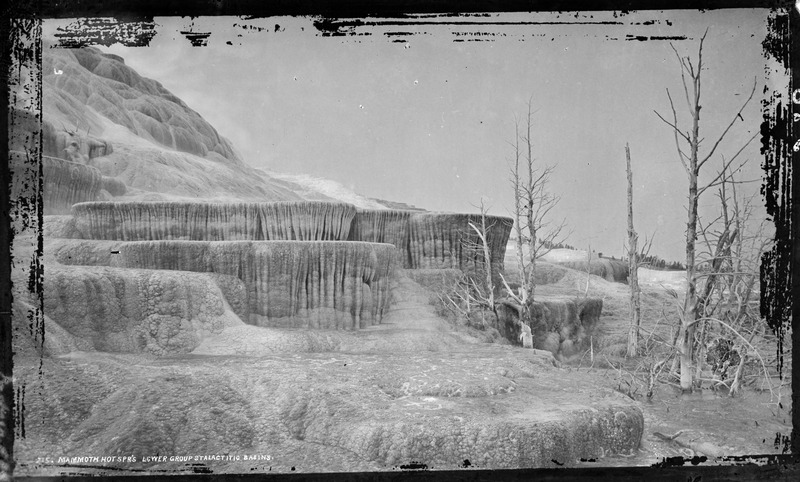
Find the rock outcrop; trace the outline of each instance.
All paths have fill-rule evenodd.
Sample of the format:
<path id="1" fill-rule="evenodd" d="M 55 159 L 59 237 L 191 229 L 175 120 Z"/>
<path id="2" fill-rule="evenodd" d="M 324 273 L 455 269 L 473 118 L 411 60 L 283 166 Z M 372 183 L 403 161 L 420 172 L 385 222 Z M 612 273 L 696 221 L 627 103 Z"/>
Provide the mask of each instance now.
<path id="1" fill-rule="evenodd" d="M 93 167 L 58 158 L 43 156 L 42 160 L 44 189 L 43 200 L 45 214 L 69 214 L 73 204 L 90 201 L 95 201 L 104 185 L 102 175 L 99 170 Z"/>
<path id="2" fill-rule="evenodd" d="M 437 268 L 456 268 L 468 271 L 481 264 L 484 256 L 478 236 L 469 224 L 473 224 L 480 228 L 481 222 L 480 215 L 434 213 L 413 213 L 409 219 L 407 257 L 407 267 L 426 269 Z M 510 218 L 486 215 L 487 243 L 489 248 L 493 274 L 503 270 L 505 251 L 513 222 Z"/>
<path id="3" fill-rule="evenodd" d="M 81 203 L 72 207 L 77 229 L 87 239 L 125 240 L 129 241 L 174 240 L 229 241 L 238 240 L 346 240 L 350 231 L 350 224 L 356 212 L 355 207 L 342 203 L 301 201 L 297 202 L 247 203 L 110 202 Z"/>
<path id="4" fill-rule="evenodd" d="M 45 105 L 45 112 L 56 110 L 76 125 L 67 127 L 72 130 L 97 128 L 84 114 L 85 106 L 89 106 L 100 115 L 109 119 L 143 138 L 167 148 L 240 166 L 244 164 L 235 152 L 233 146 L 196 112 L 154 80 L 146 79 L 125 64 L 120 57 L 105 54 L 94 48 L 76 49 L 49 49 L 42 61 L 43 84 L 49 87 Z M 54 150 L 61 149 L 62 134 L 69 134 L 56 130 L 53 136 L 46 136 L 46 146 L 52 141 Z M 93 157 L 90 152 L 95 149 L 99 153 L 105 147 L 86 145 L 87 157 Z"/>
<path id="5" fill-rule="evenodd" d="M 71 160 L 81 159 L 85 163 L 91 159 L 111 154 L 113 150 L 112 144 L 105 140 L 92 136 L 87 132 L 80 132 L 77 127 L 70 131 L 63 123 L 57 128 L 52 122 L 42 121 L 42 149 L 43 155 Z"/>
<path id="6" fill-rule="evenodd" d="M 415 269 L 461 269 L 467 271 L 483 263 L 484 256 L 478 236 L 469 224 L 480 225 L 480 216 L 467 214 L 425 213 L 388 210 L 358 210 L 349 204 L 308 201 L 293 202 L 253 203 L 105 202 L 83 203 L 73 206 L 76 228 L 84 238 L 134 241 L 157 240 L 193 240 L 216 241 L 251 240 L 344 240 L 393 244 L 398 250 L 404 267 Z M 502 270 L 506 246 L 512 223 L 512 219 L 496 216 L 487 216 L 487 240 L 494 274 Z"/>
<path id="7" fill-rule="evenodd" d="M 348 239 L 356 241 L 372 242 L 393 244 L 402 251 L 406 249 L 408 242 L 408 230 L 409 220 L 413 212 L 401 210 L 369 210 L 359 209 L 354 217 Z"/>
<path id="8" fill-rule="evenodd" d="M 29 131 L 37 136 L 41 124 L 42 152 L 47 156 L 56 157 L 95 167 L 105 176 L 114 177 L 126 186 L 125 193 L 138 201 L 157 192 L 161 199 L 214 198 L 260 201 L 302 200 L 291 183 L 277 182 L 269 176 L 245 164 L 231 144 L 197 113 L 155 81 L 141 77 L 117 56 L 105 54 L 94 48 L 60 49 L 46 45 L 42 58 L 42 121 L 32 118 L 24 120 Z M 119 196 L 121 184 L 102 188 L 112 196 Z"/>
<path id="9" fill-rule="evenodd" d="M 142 77 L 117 56 L 103 53 L 96 48 L 60 49 L 46 42 L 42 57 L 42 117 L 15 113 L 14 118 L 30 135 L 11 140 L 10 150 L 24 151 L 32 139 L 42 139 L 42 151 L 45 155 L 95 167 L 105 176 L 113 177 L 125 185 L 127 200 L 174 201 L 210 200 L 259 202 L 312 200 L 350 203 L 363 208 L 380 208 L 388 203 L 359 196 L 342 186 L 330 190 L 331 183 L 321 180 L 308 183 L 295 182 L 289 177 L 271 174 L 246 164 L 230 142 L 196 112 L 156 81 Z M 104 200 L 111 196 L 119 196 L 119 185 L 102 188 L 107 192 L 89 200 Z"/>
<path id="10" fill-rule="evenodd" d="M 122 243 L 111 247 L 97 243 L 80 245 L 84 252 L 75 251 L 76 247 L 60 249 L 58 259 L 63 264 L 95 264 L 121 267 L 212 272 L 235 276 L 245 283 L 249 292 L 247 322 L 270 327 L 334 328 L 355 329 L 379 323 L 389 301 L 389 278 L 393 269 L 401 265 L 419 269 L 460 269 L 468 271 L 482 265 L 484 252 L 469 246 L 479 239 L 468 223 L 481 223 L 477 215 L 417 213 L 382 210 L 356 212 L 356 208 L 348 204 L 304 201 L 297 202 L 258 203 L 98 202 L 75 204 L 72 210 L 74 222 L 57 218 L 47 224 L 53 234 L 93 240 L 148 241 L 153 243 Z M 487 217 L 490 228 L 487 237 L 494 275 L 500 272 L 511 223 L 508 218 Z"/>
<path id="11" fill-rule="evenodd" d="M 70 213 L 73 205 L 77 203 L 92 202 L 102 198 L 104 194 L 110 198 L 124 195 L 128 189 L 123 182 L 116 178 L 103 175 L 97 168 L 80 163 L 55 157 L 43 156 L 42 160 L 44 189 L 43 199 L 45 215 Z"/>
<path id="12" fill-rule="evenodd" d="M 260 326 L 323 329 L 358 329 L 379 323 L 390 301 L 390 280 L 397 263 L 394 247 L 387 244 L 352 242 L 248 241 L 214 242 L 181 241 L 122 242 L 73 241 L 64 243 L 50 253 L 59 263 L 79 265 L 103 265 L 119 267 L 217 273 L 238 278 L 247 288 L 247 316 L 241 317 L 244 321 Z"/>
<path id="13" fill-rule="evenodd" d="M 224 278 L 204 273 L 180 273 L 167 271 L 50 265 L 44 281 L 44 309 L 48 317 L 69 333 L 72 342 L 80 349 L 113 352 L 146 352 L 159 355 L 190 352 L 199 345 L 204 338 L 220 332 L 226 327 L 242 324 L 226 299 L 240 309 L 245 306 L 243 297 L 246 293 L 239 280 L 231 277 Z"/>
<path id="14" fill-rule="evenodd" d="M 468 271 L 483 263 L 484 254 L 477 234 L 469 225 L 481 226 L 481 215 L 467 214 L 435 213 L 414 211 L 392 210 L 359 210 L 354 219 L 349 238 L 353 240 L 372 242 L 383 242 L 395 245 L 401 253 L 404 267 L 412 269 L 460 269 Z M 502 270 L 506 246 L 513 222 L 510 218 L 495 216 L 486 216 L 487 238 L 493 272 L 496 273 Z"/>
<path id="15" fill-rule="evenodd" d="M 550 298 L 532 302 L 533 319 L 529 325 L 533 336 L 533 347 L 550 352 L 559 359 L 570 359 L 588 348 L 589 339 L 599 321 L 603 305 L 602 299 L 596 298 L 577 299 L 573 298 Z M 509 300 L 503 300 L 498 305 L 499 326 L 501 334 L 515 344 L 520 345 L 519 306 Z"/>

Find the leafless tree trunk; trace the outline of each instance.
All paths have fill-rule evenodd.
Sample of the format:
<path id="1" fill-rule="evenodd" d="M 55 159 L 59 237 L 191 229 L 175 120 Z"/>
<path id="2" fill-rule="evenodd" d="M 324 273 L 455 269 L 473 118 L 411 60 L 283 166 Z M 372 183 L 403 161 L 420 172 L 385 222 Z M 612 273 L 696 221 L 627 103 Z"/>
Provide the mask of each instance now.
<path id="1" fill-rule="evenodd" d="M 565 241 L 562 236 L 565 226 L 565 221 L 553 226 L 549 222 L 550 214 L 561 198 L 550 193 L 548 189 L 548 182 L 554 170 L 553 166 L 538 166 L 533 156 L 532 123 L 533 113 L 530 99 L 523 133 L 517 120 L 515 138 L 513 145 L 514 154 L 510 180 L 514 193 L 514 209 L 513 216 L 515 223 L 517 265 L 520 273 L 520 289 L 515 292 L 503 277 L 504 285 L 508 295 L 521 306 L 520 319 L 524 322 L 530 322 L 530 307 L 534 300 L 536 284 L 534 274 L 537 259 L 551 250 L 553 245 Z M 528 252 L 526 257 L 525 252 L 526 247 Z"/>
<path id="2" fill-rule="evenodd" d="M 702 315 L 698 310 L 699 302 L 697 291 L 698 274 L 696 263 L 696 243 L 698 232 L 698 201 L 703 192 L 710 188 L 721 184 L 729 172 L 729 168 L 745 148 L 756 137 L 757 133 L 744 143 L 737 153 L 724 163 L 723 170 L 709 182 L 702 186 L 698 185 L 698 179 L 704 165 L 713 155 L 738 118 L 743 119 L 741 114 L 754 95 L 756 86 L 755 81 L 750 94 L 734 117 L 706 154 L 701 158 L 699 150 L 702 139 L 700 135 L 701 83 L 703 44 L 707 31 L 700 40 L 696 67 L 689 57 L 683 57 L 673 48 L 681 67 L 681 74 L 687 105 L 692 118 L 691 131 L 684 133 L 678 125 L 677 113 L 668 88 L 667 93 L 673 115 L 673 122 L 669 121 L 656 112 L 657 116 L 673 130 L 678 157 L 686 172 L 688 180 L 688 209 L 686 237 L 686 270 L 687 288 L 682 308 L 679 347 L 680 373 L 680 386 L 684 392 L 691 392 L 693 387 L 693 374 L 695 329 Z M 688 146 L 689 150 L 688 154 L 681 148 L 681 138 Z M 692 85 L 691 94 L 687 81 L 688 76 Z"/>
<path id="3" fill-rule="evenodd" d="M 521 180 L 519 172 L 520 157 L 519 134 L 519 122 L 515 124 L 514 161 L 510 179 L 514 192 L 514 212 L 513 210 L 514 223 L 516 260 L 520 278 L 520 289 L 516 294 L 503 277 L 503 283 L 508 294 L 518 302 L 521 307 L 520 316 L 521 319 L 525 318 L 527 314 L 526 308 L 528 295 L 526 288 L 530 283 L 529 278 L 533 273 L 527 269 L 527 264 L 525 261 L 524 249 L 526 245 L 523 229 L 522 216 L 523 211 L 522 204 L 522 198 L 519 194 L 521 191 Z"/>
<path id="4" fill-rule="evenodd" d="M 755 313 L 750 304 L 754 284 L 759 275 L 759 260 L 771 241 L 763 229 L 763 223 L 753 232 L 747 232 L 752 212 L 751 198 L 745 198 L 740 201 L 737 192 L 738 181 L 733 174 L 723 173 L 718 193 L 721 214 L 716 219 L 701 229 L 709 259 L 706 263 L 705 282 L 700 300 L 702 318 L 699 324 L 702 334 L 696 345 L 702 348 L 707 337 L 713 336 L 719 339 L 733 339 L 738 341 L 736 351 L 740 357 L 730 385 L 729 393 L 732 397 L 740 390 L 745 362 L 748 357 L 757 358 L 761 363 L 767 383 L 771 387 L 767 370 L 759 351 L 753 344 L 755 338 L 764 325 L 760 321 L 760 313 Z M 724 329 L 718 334 L 711 332 L 714 324 Z M 712 226 L 722 224 L 712 232 Z M 725 385 L 725 379 L 718 382 Z M 723 160 L 723 170 L 727 169 Z"/>
<path id="5" fill-rule="evenodd" d="M 633 218 L 633 188 L 631 162 L 629 144 L 625 146 L 626 156 L 628 191 L 628 248 L 630 299 L 630 324 L 628 336 L 627 351 L 627 356 L 630 357 L 636 356 L 638 352 L 638 343 L 641 311 L 640 302 L 640 289 L 638 283 L 638 264 L 639 264 L 637 248 L 638 236 L 634 229 Z"/>
<path id="6" fill-rule="evenodd" d="M 472 243 L 465 248 L 475 251 L 476 250 L 480 252 L 482 256 L 482 264 L 484 272 L 483 286 L 481 290 L 473 279 L 472 283 L 475 285 L 476 295 L 484 305 L 493 312 L 496 312 L 495 299 L 494 295 L 495 291 L 491 259 L 491 254 L 488 239 L 488 234 L 492 226 L 487 226 L 486 217 L 488 210 L 482 198 L 480 204 L 480 224 L 479 226 L 472 222 L 468 223 L 471 228 L 478 237 L 478 243 Z"/>
<path id="7" fill-rule="evenodd" d="M 475 313 L 480 314 L 483 327 L 487 326 L 486 315 L 490 313 L 493 325 L 497 320 L 496 291 L 496 281 L 494 277 L 491 254 L 489 243 L 495 224 L 487 221 L 488 209 L 482 198 L 479 207 L 480 213 L 480 218 L 469 221 L 467 230 L 461 233 L 461 246 L 464 253 L 474 261 L 474 269 L 469 269 L 451 284 L 444 286 L 440 292 L 436 293 L 443 306 L 457 318 L 463 318 L 468 324 Z"/>

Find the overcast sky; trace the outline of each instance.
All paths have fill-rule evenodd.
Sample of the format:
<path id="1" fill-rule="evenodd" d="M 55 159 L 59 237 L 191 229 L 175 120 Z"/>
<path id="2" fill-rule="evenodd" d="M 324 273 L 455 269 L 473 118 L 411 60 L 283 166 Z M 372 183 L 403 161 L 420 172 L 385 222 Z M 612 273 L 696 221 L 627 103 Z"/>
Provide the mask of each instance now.
<path id="1" fill-rule="evenodd" d="M 759 127 L 764 86 L 774 87 L 776 76 L 767 77 L 761 43 L 766 35 L 767 10 L 712 11 L 555 14 L 505 14 L 448 20 L 492 22 L 583 22 L 579 24 L 480 25 L 381 25 L 355 29 L 357 35 L 322 37 L 308 18 L 278 18 L 245 20 L 236 17 L 156 18 L 157 33 L 147 48 L 100 47 L 121 56 L 142 75 L 158 80 L 231 140 L 248 163 L 274 171 L 309 174 L 335 180 L 364 195 L 408 203 L 431 210 L 473 212 L 483 196 L 494 214 L 509 215 L 513 200 L 507 178 L 516 118 L 525 114 L 528 99 L 532 98 L 534 153 L 538 163 L 556 165 L 550 189 L 563 197 L 554 218 L 564 218 L 572 231 L 568 244 L 619 256 L 626 236 L 626 205 L 625 142 L 630 143 L 634 170 L 635 219 L 640 236 L 656 232 L 652 253 L 671 260 L 683 260 L 687 180 L 675 150 L 673 134 L 653 111 L 672 117 L 665 89 L 674 95 L 685 130 L 689 121 L 672 43 L 679 53 L 696 58 L 699 39 L 708 27 L 704 53 L 701 132 L 708 145 L 723 130 L 757 81 L 757 95 L 718 153 L 729 159 Z M 758 138 L 744 154 L 751 161 L 743 177 L 761 177 Z M 206 47 L 193 47 L 180 31 L 212 32 Z M 686 40 L 626 40 L 626 35 L 671 37 L 686 36 Z M 44 31 L 54 30 L 56 20 L 47 20 Z M 722 158 L 717 155 L 711 166 L 716 169 Z M 710 195 L 700 205 L 714 205 Z M 755 193 L 761 182 L 748 186 Z M 390 35 L 409 31 L 415 35 Z"/>

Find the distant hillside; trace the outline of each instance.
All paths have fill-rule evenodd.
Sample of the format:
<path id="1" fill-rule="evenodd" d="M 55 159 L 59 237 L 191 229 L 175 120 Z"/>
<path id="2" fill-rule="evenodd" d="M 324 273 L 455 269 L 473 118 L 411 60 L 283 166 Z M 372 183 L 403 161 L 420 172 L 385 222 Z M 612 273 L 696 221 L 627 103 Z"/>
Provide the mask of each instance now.
<path id="1" fill-rule="evenodd" d="M 288 176 L 253 168 L 239 155 L 234 146 L 200 115 L 156 81 L 141 76 L 118 56 L 104 53 L 95 48 L 55 49 L 46 44 L 42 60 L 43 112 L 43 155 L 95 167 L 105 179 L 111 178 L 124 184 L 122 199 L 148 201 L 201 199 L 211 201 L 231 200 L 252 201 L 330 200 L 349 202 L 361 208 L 380 209 L 396 205 L 363 197 L 336 182 L 304 176 Z"/>

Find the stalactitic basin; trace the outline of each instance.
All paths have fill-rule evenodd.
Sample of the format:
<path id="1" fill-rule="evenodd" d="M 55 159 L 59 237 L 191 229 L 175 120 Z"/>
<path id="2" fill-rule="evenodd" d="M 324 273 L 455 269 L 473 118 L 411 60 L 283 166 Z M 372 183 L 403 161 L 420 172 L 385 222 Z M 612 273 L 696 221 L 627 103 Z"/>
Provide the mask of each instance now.
<path id="1" fill-rule="evenodd" d="M 193 241 L 157 241 L 117 242 L 110 246 L 109 242 L 66 240 L 55 255 L 58 261 L 67 264 L 106 264 L 119 267 L 217 273 L 236 277 L 243 281 L 247 289 L 249 316 L 245 321 L 259 326 L 316 329 L 340 329 L 353 330 L 379 323 L 390 302 L 389 283 L 398 260 L 395 247 L 388 244 L 342 241 L 237 241 L 215 242 Z"/>
<path id="2" fill-rule="evenodd" d="M 76 204 L 71 211 L 76 219 L 76 227 L 85 239 L 98 239 L 136 241 L 170 240 L 224 241 L 247 240 L 346 240 L 350 231 L 350 225 L 356 211 L 354 206 L 348 204 L 310 201 L 291 202 L 242 202 L 220 203 L 190 202 L 96 202 Z"/>
<path id="3" fill-rule="evenodd" d="M 473 214 L 424 213 L 413 213 L 409 219 L 407 256 L 406 265 L 415 269 L 456 268 L 468 271 L 483 262 L 484 255 L 479 237 L 470 224 L 481 229 L 481 216 Z M 511 218 L 487 215 L 485 220 L 486 224 L 487 244 L 489 248 L 492 270 L 495 274 L 503 270 L 503 262 L 507 243 L 513 223 Z"/>
<path id="4" fill-rule="evenodd" d="M 396 210 L 359 210 L 354 218 L 349 236 L 349 240 L 389 243 L 395 245 L 401 254 L 401 259 L 405 268 L 416 269 L 455 269 L 470 270 L 483 263 L 484 256 L 480 240 L 470 223 L 481 229 L 481 215 L 475 214 L 440 213 Z M 492 265 L 492 270 L 495 274 L 502 270 L 506 246 L 513 223 L 511 218 L 488 215 L 485 217 L 488 246 Z"/>

